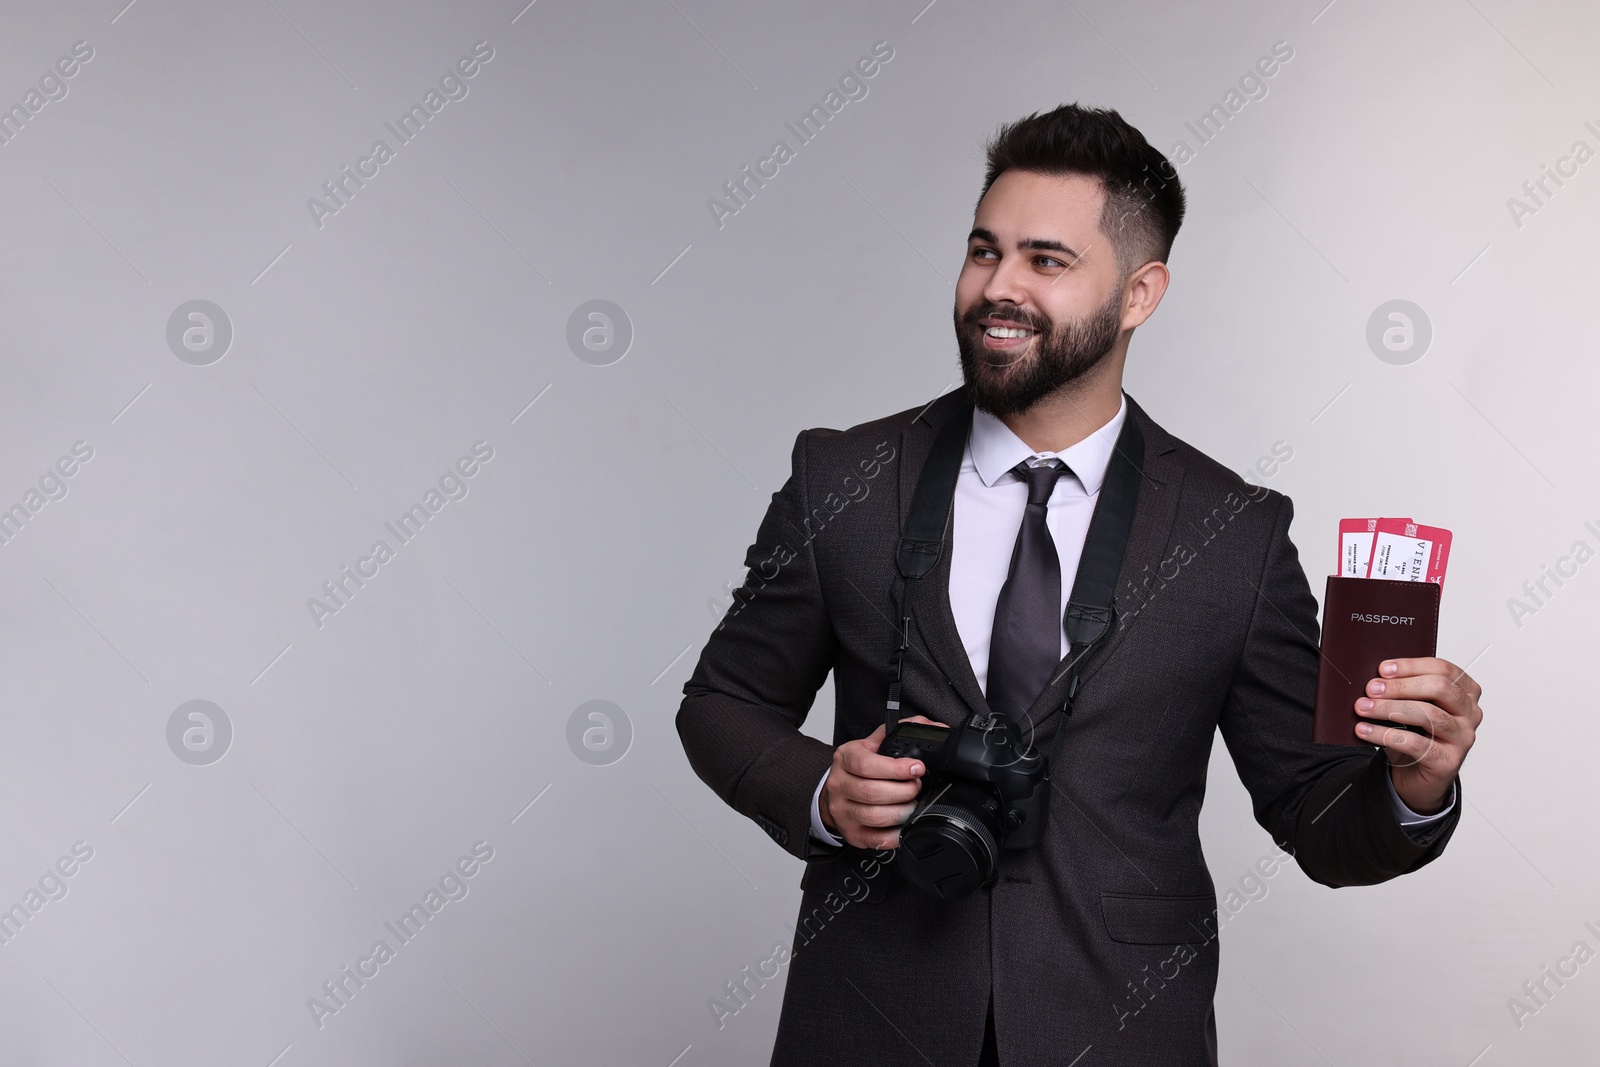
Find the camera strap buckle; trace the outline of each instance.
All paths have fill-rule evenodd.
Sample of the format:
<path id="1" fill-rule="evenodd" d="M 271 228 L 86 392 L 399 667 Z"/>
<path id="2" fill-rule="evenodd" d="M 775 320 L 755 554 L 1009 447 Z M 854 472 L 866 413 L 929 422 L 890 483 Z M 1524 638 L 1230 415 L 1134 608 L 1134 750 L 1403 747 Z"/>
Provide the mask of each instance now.
<path id="1" fill-rule="evenodd" d="M 886 733 L 893 731 L 899 720 L 902 670 L 904 655 L 909 646 L 909 634 L 910 616 L 906 615 L 901 617 L 899 643 L 891 655 L 892 676 L 886 701 L 885 718 Z"/>

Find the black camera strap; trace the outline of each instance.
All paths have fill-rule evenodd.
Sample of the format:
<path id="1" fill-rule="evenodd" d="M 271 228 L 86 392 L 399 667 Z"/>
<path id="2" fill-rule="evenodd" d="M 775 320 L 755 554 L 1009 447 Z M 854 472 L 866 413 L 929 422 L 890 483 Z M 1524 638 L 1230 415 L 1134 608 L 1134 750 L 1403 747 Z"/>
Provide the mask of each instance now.
<path id="1" fill-rule="evenodd" d="M 1137 506 L 1145 443 L 1131 410 L 1125 413 L 1090 522 L 1063 620 L 1071 647 L 1066 669 L 1072 673 L 1068 702 L 1076 695 L 1078 666 L 1102 637 L 1109 632 L 1115 615 L 1114 592 Z M 921 472 L 901 536 L 897 560 L 900 574 L 907 580 L 923 579 L 937 567 L 952 516 L 956 484 L 967 446 L 972 420 L 972 404 L 967 400 L 949 416 L 936 435 Z M 909 616 L 901 618 L 899 643 L 891 658 L 891 681 L 885 714 L 887 728 L 892 731 L 899 720 L 901 673 L 904 655 L 909 646 Z"/>

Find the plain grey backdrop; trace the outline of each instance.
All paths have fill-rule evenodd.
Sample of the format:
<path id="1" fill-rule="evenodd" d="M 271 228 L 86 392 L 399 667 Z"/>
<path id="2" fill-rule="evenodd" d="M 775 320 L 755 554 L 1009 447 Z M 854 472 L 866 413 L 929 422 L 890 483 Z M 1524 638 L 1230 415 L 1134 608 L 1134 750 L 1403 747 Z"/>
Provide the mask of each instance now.
<path id="1" fill-rule="evenodd" d="M 1593 830 L 1597 735 L 1592 682 L 1600 523 L 1594 456 L 1595 225 L 1600 207 L 1600 15 L 1590 4 L 1509 0 L 931 3 L 744 5 L 717 0 L 480 0 L 427 4 L 69 0 L 0 12 L 0 272 L 0 654 L 4 664 L 0 816 L 0 1060 L 15 1065 L 764 1064 L 777 1023 L 782 977 L 736 1002 L 725 985 L 790 939 L 801 866 L 693 777 L 672 727 L 680 688 L 723 606 L 800 428 L 849 425 L 924 402 L 958 381 L 950 303 L 982 174 L 982 142 L 999 123 L 1068 101 L 1116 107 L 1179 165 L 1191 199 L 1163 307 L 1133 340 L 1126 387 L 1162 425 L 1241 473 L 1289 449 L 1261 480 L 1295 499 L 1294 537 L 1319 595 L 1341 516 L 1408 515 L 1456 533 L 1439 646 L 1487 691 L 1462 825 L 1439 863 L 1387 886 L 1330 891 L 1291 869 L 1245 881 L 1270 844 L 1219 745 L 1203 831 L 1219 893 L 1241 888 L 1225 930 L 1217 1008 L 1225 1064 L 1568 1064 L 1593 1055 L 1600 987 L 1600 880 Z M 824 689 L 806 731 L 831 736 L 831 694 Z"/>

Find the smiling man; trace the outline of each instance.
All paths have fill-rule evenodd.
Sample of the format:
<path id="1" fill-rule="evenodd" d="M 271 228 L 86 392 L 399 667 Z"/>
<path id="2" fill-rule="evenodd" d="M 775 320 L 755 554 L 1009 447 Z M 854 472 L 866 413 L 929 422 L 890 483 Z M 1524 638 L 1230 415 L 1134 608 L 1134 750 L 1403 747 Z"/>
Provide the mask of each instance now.
<path id="1" fill-rule="evenodd" d="M 1166 262 L 1186 205 L 1174 168 L 1115 112 L 1066 106 L 1004 126 L 988 146 L 988 168 L 956 290 L 954 320 L 964 388 L 854 429 L 802 431 L 793 447 L 793 474 L 775 496 L 746 558 L 747 580 L 688 681 L 676 725 L 696 773 L 807 866 L 773 1064 L 1140 1067 L 1216 1064 L 1217 901 L 1197 833 L 1211 744 L 1220 731 L 1260 823 L 1312 879 L 1332 887 L 1374 884 L 1420 868 L 1440 854 L 1460 817 L 1459 770 L 1481 718 L 1479 685 L 1453 664 L 1437 658 L 1384 661 L 1355 708 L 1364 721 L 1345 747 L 1311 743 L 1317 660 L 1317 606 L 1288 535 L 1293 510 L 1286 496 L 1245 481 L 1162 429 L 1121 388 L 1131 334 L 1157 310 L 1171 277 Z M 830 671 L 836 688 L 833 745 L 801 734 L 800 727 Z"/>

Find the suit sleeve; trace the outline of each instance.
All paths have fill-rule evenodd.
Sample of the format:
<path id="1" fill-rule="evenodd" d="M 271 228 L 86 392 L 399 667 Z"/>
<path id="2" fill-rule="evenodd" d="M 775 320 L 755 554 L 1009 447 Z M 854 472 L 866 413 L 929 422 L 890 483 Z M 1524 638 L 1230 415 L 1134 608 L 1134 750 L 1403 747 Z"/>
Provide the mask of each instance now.
<path id="1" fill-rule="evenodd" d="M 692 768 L 726 803 L 755 821 L 781 846 L 799 858 L 824 847 L 810 838 L 811 802 L 821 776 L 831 765 L 833 747 L 799 731 L 836 659 L 839 645 L 826 610 L 810 541 L 805 538 L 807 431 L 795 440 L 790 478 L 774 496 L 746 558 L 747 579 L 709 639 L 687 684 L 675 723 Z"/>
<path id="2" fill-rule="evenodd" d="M 1290 500 L 1274 492 L 1279 509 L 1255 592 L 1253 609 L 1244 648 L 1218 725 L 1237 770 L 1252 798 L 1255 817 L 1313 880 L 1332 887 L 1375 884 L 1419 868 L 1441 853 L 1461 815 L 1461 783 L 1457 778 L 1457 802 L 1446 817 L 1423 828 L 1402 828 L 1392 803 L 1386 755 L 1378 748 L 1316 745 L 1311 740 L 1318 657 L 1317 606 L 1287 531 L 1294 511 Z"/>

